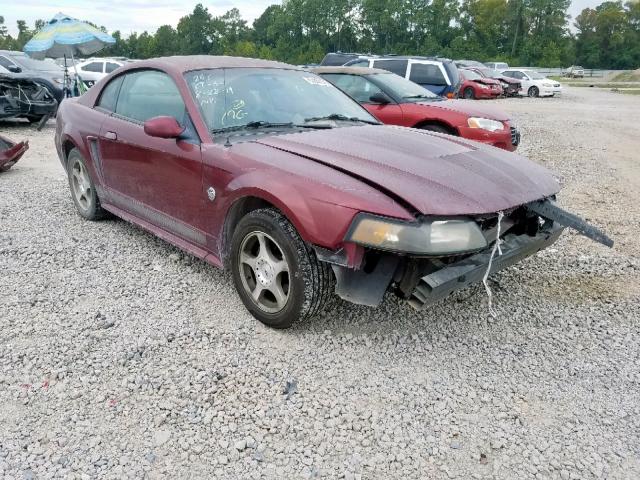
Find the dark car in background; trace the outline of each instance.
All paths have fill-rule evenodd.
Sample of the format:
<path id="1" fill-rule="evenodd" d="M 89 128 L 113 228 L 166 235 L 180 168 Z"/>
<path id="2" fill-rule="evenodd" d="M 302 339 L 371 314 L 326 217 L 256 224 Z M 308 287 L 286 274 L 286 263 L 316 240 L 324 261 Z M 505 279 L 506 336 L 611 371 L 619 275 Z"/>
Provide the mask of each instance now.
<path id="1" fill-rule="evenodd" d="M 27 78 L 16 78 L 0 73 L 0 119 L 11 118 L 22 118 L 26 119 L 30 122 L 35 122 L 39 121 L 45 117 L 50 117 L 54 115 L 57 109 L 58 103 L 47 87 L 37 82 Z"/>
<path id="2" fill-rule="evenodd" d="M 462 82 L 459 89 L 459 96 L 466 99 L 494 99 L 502 95 L 503 91 L 502 87 L 498 81 L 493 79 L 484 77 L 473 70 L 467 69 L 461 69 L 459 71 Z"/>
<path id="3" fill-rule="evenodd" d="M 320 63 L 319 66 L 341 66 L 346 64 L 346 63 L 355 59 L 363 58 L 373 56 L 370 54 L 355 53 L 341 52 L 328 52 L 325 56 Z"/>
<path id="4" fill-rule="evenodd" d="M 520 141 L 520 133 L 511 119 L 504 111 L 488 105 L 464 100 L 448 100 L 436 95 L 405 79 L 385 70 L 356 67 L 321 67 L 311 70 L 342 90 L 359 103 L 383 123 L 439 132 L 477 141 L 510 151 L 515 151 Z"/>
<path id="5" fill-rule="evenodd" d="M 407 79 L 442 97 L 455 98 L 459 88 L 460 80 L 458 69 L 453 61 L 445 58 L 435 57 L 399 56 L 385 55 L 387 56 L 360 57 L 347 62 L 344 66 L 364 67 L 375 68 L 389 71 Z"/>
<path id="6" fill-rule="evenodd" d="M 478 61 L 470 60 L 456 60 L 455 63 L 458 68 L 465 68 L 474 67 L 474 68 L 486 66 L 482 63 Z"/>
<path id="7" fill-rule="evenodd" d="M 36 60 L 31 58 L 24 53 L 19 51 L 0 50 L 0 73 L 16 78 L 27 79 L 35 81 L 40 84 L 46 86 L 59 104 L 64 96 L 64 69 L 57 64 L 53 59 Z"/>

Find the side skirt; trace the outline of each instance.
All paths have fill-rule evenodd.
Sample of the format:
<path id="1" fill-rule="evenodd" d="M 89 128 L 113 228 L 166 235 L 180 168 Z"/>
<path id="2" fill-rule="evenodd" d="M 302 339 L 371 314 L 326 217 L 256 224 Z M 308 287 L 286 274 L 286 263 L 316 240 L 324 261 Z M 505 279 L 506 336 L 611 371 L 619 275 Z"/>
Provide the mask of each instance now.
<path id="1" fill-rule="evenodd" d="M 127 221 L 138 226 L 143 229 L 169 243 L 219 268 L 224 268 L 219 258 L 208 251 L 192 243 L 177 236 L 119 208 L 112 204 L 103 202 L 102 207 L 106 210 Z"/>

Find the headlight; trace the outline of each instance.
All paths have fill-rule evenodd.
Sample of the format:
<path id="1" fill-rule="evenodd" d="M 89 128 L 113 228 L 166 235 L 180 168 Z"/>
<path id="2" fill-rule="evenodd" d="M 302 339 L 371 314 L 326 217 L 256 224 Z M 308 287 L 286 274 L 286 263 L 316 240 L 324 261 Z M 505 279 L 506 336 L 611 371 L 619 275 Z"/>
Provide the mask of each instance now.
<path id="1" fill-rule="evenodd" d="M 551 88 L 553 85 L 549 83 L 543 83 L 542 86 L 546 88 Z"/>
<path id="2" fill-rule="evenodd" d="M 478 225 L 471 220 L 465 219 L 437 220 L 416 224 L 404 222 L 397 220 L 365 214 L 361 214 L 356 217 L 344 240 L 373 248 L 420 255 L 433 255 L 461 253 L 485 248 L 487 243 Z"/>
<path id="3" fill-rule="evenodd" d="M 471 128 L 477 128 L 487 130 L 493 132 L 501 130 L 505 127 L 501 122 L 484 118 L 470 117 L 468 120 L 468 126 Z"/>
<path id="4" fill-rule="evenodd" d="M 487 85 L 483 84 L 479 84 L 480 88 L 486 89 L 491 88 Z"/>

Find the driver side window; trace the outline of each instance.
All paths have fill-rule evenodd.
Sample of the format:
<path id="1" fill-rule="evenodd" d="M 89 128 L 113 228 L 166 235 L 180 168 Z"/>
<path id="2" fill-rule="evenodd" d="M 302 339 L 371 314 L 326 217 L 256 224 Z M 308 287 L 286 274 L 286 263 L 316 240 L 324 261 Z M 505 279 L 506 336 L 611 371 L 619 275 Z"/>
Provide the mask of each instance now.
<path id="1" fill-rule="evenodd" d="M 179 123 L 184 125 L 186 108 L 181 95 L 173 80 L 165 73 L 154 70 L 144 70 L 126 74 L 118 98 L 115 113 L 121 116 L 135 121 L 142 122 L 158 116 L 170 116 L 175 118 Z"/>
<path id="2" fill-rule="evenodd" d="M 371 96 L 381 92 L 381 89 L 365 78 L 360 76 L 348 74 L 333 74 L 325 76 L 337 87 L 355 100 L 360 103 L 371 103 L 370 98 Z"/>

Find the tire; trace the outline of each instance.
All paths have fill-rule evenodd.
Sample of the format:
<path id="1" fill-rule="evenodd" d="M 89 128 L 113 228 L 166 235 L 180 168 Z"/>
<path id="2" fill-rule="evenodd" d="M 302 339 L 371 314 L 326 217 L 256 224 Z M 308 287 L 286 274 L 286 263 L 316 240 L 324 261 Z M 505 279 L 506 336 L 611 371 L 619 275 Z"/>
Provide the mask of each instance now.
<path id="1" fill-rule="evenodd" d="M 254 317 L 267 326 L 278 329 L 290 328 L 296 321 L 314 316 L 322 309 L 333 294 L 333 276 L 328 264 L 318 261 L 314 251 L 303 241 L 291 223 L 278 211 L 272 208 L 263 208 L 251 212 L 241 219 L 234 232 L 231 243 L 231 265 L 234 284 L 245 306 Z M 283 261 L 287 268 L 283 270 Z M 282 301 L 283 293 L 286 298 Z"/>
<path id="2" fill-rule="evenodd" d="M 25 117 L 27 121 L 31 124 L 36 123 L 41 121 L 44 116 L 45 115 L 30 115 Z"/>
<path id="3" fill-rule="evenodd" d="M 77 211 L 79 215 L 87 220 L 96 221 L 108 217 L 108 212 L 102 208 L 97 193 L 94 183 L 89 174 L 85 160 L 77 149 L 73 148 L 69 153 L 67 160 L 67 172 L 71 195 Z"/>
<path id="4" fill-rule="evenodd" d="M 533 98 L 537 98 L 539 95 L 539 91 L 538 87 L 533 86 L 529 88 L 528 92 L 528 96 Z"/>
<path id="5" fill-rule="evenodd" d="M 473 89 L 474 88 L 468 87 L 463 91 L 463 98 L 468 99 L 475 99 L 475 93 Z"/>
<path id="6" fill-rule="evenodd" d="M 451 132 L 444 127 L 439 125 L 432 125 L 429 124 L 418 127 L 419 129 L 431 131 L 446 134 L 451 134 Z"/>

